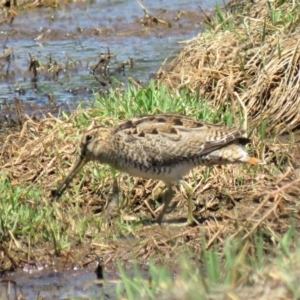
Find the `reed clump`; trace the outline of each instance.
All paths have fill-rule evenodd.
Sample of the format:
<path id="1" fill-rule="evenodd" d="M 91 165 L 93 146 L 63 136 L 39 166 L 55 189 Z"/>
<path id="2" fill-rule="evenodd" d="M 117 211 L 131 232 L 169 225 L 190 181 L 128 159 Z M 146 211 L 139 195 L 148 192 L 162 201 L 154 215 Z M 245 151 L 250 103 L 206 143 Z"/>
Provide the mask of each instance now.
<path id="1" fill-rule="evenodd" d="M 237 110 L 242 106 L 246 106 L 249 123 L 254 127 L 265 122 L 268 134 L 279 134 L 299 129 L 300 121 L 300 113 L 298 108 L 300 104 L 299 89 L 300 80 L 299 76 L 300 60 L 299 42 L 300 4 L 290 1 L 260 1 L 256 4 L 250 3 L 237 4 L 232 2 L 227 6 L 225 11 L 217 8 L 214 18 L 207 17 L 207 22 L 209 29 L 187 43 L 181 52 L 174 60 L 163 65 L 157 74 L 159 81 L 163 82 L 176 91 L 187 88 L 192 92 L 198 94 L 199 98 L 206 98 L 212 108 L 218 108 L 223 105 L 232 107 Z"/>

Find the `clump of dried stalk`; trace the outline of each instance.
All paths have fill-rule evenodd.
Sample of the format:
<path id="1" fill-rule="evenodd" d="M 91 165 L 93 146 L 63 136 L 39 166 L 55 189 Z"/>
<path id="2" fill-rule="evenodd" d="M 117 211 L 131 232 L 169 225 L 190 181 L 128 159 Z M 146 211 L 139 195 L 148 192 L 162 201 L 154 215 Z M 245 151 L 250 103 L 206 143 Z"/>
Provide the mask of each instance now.
<path id="1" fill-rule="evenodd" d="M 300 115 L 299 110 L 300 100 L 299 93 L 300 79 L 298 75 L 300 70 L 299 28 L 300 18 L 300 5 L 288 0 L 282 5 L 282 1 L 260 1 L 256 4 L 250 3 L 243 6 L 242 11 L 232 13 L 224 11 L 223 20 L 216 24 L 209 18 L 210 29 L 200 34 L 188 43 L 177 57 L 172 61 L 162 66 L 157 75 L 160 81 L 177 91 L 184 88 L 198 94 L 200 98 L 206 98 L 212 107 L 218 108 L 222 105 L 231 105 L 234 109 L 238 110 L 241 102 L 246 106 L 249 123 L 254 127 L 264 122 L 269 134 L 278 134 L 298 129 L 300 125 Z M 235 7 L 232 2 L 228 7 Z"/>

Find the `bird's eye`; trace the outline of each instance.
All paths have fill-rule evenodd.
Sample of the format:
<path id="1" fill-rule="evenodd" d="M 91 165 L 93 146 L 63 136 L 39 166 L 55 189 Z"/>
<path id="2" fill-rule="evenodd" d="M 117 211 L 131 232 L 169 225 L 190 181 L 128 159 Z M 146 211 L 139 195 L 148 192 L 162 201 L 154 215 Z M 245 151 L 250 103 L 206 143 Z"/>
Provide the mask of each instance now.
<path id="1" fill-rule="evenodd" d="M 87 135 L 86 138 L 86 142 L 90 142 L 93 138 L 93 136 L 91 135 Z"/>

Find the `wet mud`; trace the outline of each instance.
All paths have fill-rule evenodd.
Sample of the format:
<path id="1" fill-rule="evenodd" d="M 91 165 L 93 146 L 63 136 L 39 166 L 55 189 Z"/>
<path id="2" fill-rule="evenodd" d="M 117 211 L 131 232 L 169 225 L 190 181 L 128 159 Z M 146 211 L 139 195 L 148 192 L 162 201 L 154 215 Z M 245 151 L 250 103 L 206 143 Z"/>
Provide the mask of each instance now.
<path id="1" fill-rule="evenodd" d="M 86 269 L 70 270 L 61 272 L 57 271 L 37 271 L 30 273 L 18 272 L 0 279 L 0 299 L 4 300 L 19 299 L 99 299 L 105 298 L 110 299 L 115 298 L 115 284 L 120 281 L 119 278 L 110 278 L 110 276 L 106 274 L 105 280 L 103 278 L 98 278 L 95 270 L 87 268 Z"/>

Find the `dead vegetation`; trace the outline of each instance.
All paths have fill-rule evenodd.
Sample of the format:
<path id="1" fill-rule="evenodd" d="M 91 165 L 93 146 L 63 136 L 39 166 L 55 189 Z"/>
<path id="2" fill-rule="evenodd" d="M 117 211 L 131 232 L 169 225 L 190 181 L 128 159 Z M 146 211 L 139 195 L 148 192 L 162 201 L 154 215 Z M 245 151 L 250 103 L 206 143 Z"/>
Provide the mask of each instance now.
<path id="1" fill-rule="evenodd" d="M 213 20 L 210 16 L 207 20 L 210 30 L 200 34 L 189 42 L 174 60 L 163 65 L 158 73 L 159 81 L 163 82 L 176 91 L 186 88 L 194 93 L 198 93 L 199 98 L 207 99 L 212 107 L 217 108 L 223 105 L 229 105 L 238 110 L 241 104 L 246 106 L 249 120 L 254 128 L 264 120 L 268 133 L 277 134 L 299 129 L 300 123 L 300 115 L 299 111 L 300 99 L 299 94 L 300 80 L 298 75 L 300 68 L 299 33 L 300 13 L 300 4 L 290 1 L 259 1 L 256 5 L 251 2 L 242 5 L 231 2 L 227 7 L 225 13 L 219 12 Z M 231 10 L 236 10 L 232 15 Z"/>
<path id="2" fill-rule="evenodd" d="M 269 264 L 262 270 L 251 272 L 236 285 L 227 288 L 216 284 L 212 284 L 207 288 L 205 285 L 198 282 L 198 289 L 203 291 L 201 299 L 247 299 L 252 300 L 256 299 L 267 300 L 295 299 L 294 295 L 299 292 L 299 288 L 296 284 L 295 289 L 293 289 L 293 282 L 297 282 L 300 278 L 299 267 L 299 254 L 291 256 L 291 260 L 286 259 L 283 266 L 280 267 L 276 265 Z M 159 296 L 160 299 L 191 299 L 186 295 L 192 295 L 191 291 L 197 294 L 197 291 L 193 291 L 195 283 L 192 278 L 184 282 L 181 277 L 177 279 L 175 275 L 174 281 L 169 285 L 163 286 L 161 294 Z"/>
<path id="3" fill-rule="evenodd" d="M 8 24 L 12 24 L 15 18 L 16 17 L 23 11 L 36 8 L 43 7 L 47 7 L 56 8 L 60 4 L 71 2 L 67 0 L 66 1 L 48 0 L 1 0 L 0 3 L 0 25 L 3 24 L 7 23 Z"/>
<path id="4" fill-rule="evenodd" d="M 195 253 L 201 253 L 201 239 L 204 234 L 208 249 L 215 244 L 223 244 L 227 236 L 238 237 L 245 241 L 251 240 L 258 230 L 270 230 L 280 236 L 286 232 L 290 226 L 289 217 L 294 216 L 297 229 L 300 225 L 298 201 L 300 176 L 300 166 L 299 145 L 293 142 L 289 144 L 271 143 L 254 140 L 254 149 L 263 149 L 268 164 L 255 170 L 241 166 L 214 167 L 208 174 L 202 166 L 186 177 L 188 181 L 194 188 L 195 213 L 200 219 L 203 225 L 193 228 L 177 227 L 173 228 L 161 227 L 150 230 L 147 226 L 136 230 L 134 234 L 133 245 L 124 238 L 124 244 L 121 248 L 122 241 L 113 242 L 109 238 L 106 246 L 97 247 L 97 243 L 91 243 L 96 258 L 98 249 L 100 255 L 107 258 L 106 263 L 120 259 L 129 259 L 133 257 L 141 261 L 153 258 L 159 260 L 175 251 L 185 250 L 187 246 Z M 9 134 L 0 149 L 0 165 L 12 187 L 25 186 L 24 195 L 31 189 L 41 189 L 40 201 L 46 206 L 52 207 L 51 192 L 62 179 L 68 168 L 76 158 L 76 151 L 81 130 L 74 126 L 77 118 L 89 115 L 92 111 L 75 112 L 68 120 L 62 120 L 49 115 L 47 119 L 36 122 L 27 117 L 21 132 Z M 84 174 L 79 175 L 65 194 L 67 199 L 55 204 L 58 208 L 56 216 L 63 226 L 76 226 L 76 218 L 70 213 L 67 217 L 58 211 L 68 211 L 70 205 L 80 205 L 80 214 L 86 215 L 101 214 L 99 218 L 105 221 L 105 210 L 111 195 L 112 176 L 106 176 L 105 180 L 94 176 L 94 165 L 90 164 L 84 168 Z M 123 220 L 133 220 L 137 218 L 146 219 L 156 216 L 159 210 L 153 200 L 164 191 L 156 181 L 148 181 L 137 178 L 130 178 L 125 174 L 119 177 L 120 187 L 128 204 L 121 210 Z M 177 196 L 173 203 L 174 209 L 172 213 L 167 215 L 167 219 L 180 220 L 181 215 L 186 215 L 186 200 L 181 191 L 177 190 Z M 111 124 L 113 120 L 98 118 L 92 119 L 97 124 Z M 108 230 L 115 231 L 116 224 L 112 222 Z M 79 193 L 73 188 L 79 184 L 80 189 Z M 76 240 L 76 230 L 70 234 Z M 274 243 L 267 237 L 266 243 Z M 12 257 L 14 247 L 10 247 L 10 251 Z M 10 261 L 4 260 L 7 268 Z M 110 223 L 104 222 L 102 226 L 106 226 Z M 106 168 L 99 165 L 100 169 Z"/>

